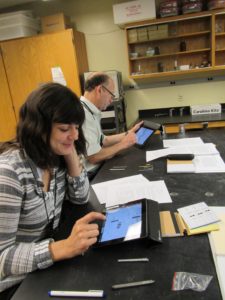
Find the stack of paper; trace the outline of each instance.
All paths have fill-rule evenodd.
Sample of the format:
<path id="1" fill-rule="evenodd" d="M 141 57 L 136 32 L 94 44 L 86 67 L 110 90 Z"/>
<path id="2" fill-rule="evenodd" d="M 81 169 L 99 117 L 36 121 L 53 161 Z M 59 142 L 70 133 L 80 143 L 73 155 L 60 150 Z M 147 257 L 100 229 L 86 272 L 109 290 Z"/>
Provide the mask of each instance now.
<path id="1" fill-rule="evenodd" d="M 184 222 L 189 232 L 192 234 L 205 232 L 213 230 L 218 230 L 219 228 L 218 224 L 217 224 L 220 220 L 214 212 L 209 207 L 205 202 L 201 202 L 199 203 L 183 207 L 178 209 L 178 211 Z"/>
<path id="2" fill-rule="evenodd" d="M 164 212 L 160 212 L 160 217 L 161 229 L 162 237 L 171 237 L 184 236 L 184 234 L 191 235 L 201 234 L 219 230 L 219 224 L 217 223 L 199 227 L 194 229 L 190 229 L 187 225 L 182 218 L 179 213 L 167 211 L 162 211 Z"/>

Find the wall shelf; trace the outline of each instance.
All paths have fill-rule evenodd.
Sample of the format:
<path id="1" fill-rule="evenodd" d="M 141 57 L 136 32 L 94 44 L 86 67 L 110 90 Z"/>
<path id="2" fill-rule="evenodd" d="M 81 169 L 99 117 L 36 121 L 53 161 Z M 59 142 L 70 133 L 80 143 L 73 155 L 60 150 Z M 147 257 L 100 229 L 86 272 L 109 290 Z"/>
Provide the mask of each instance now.
<path id="1" fill-rule="evenodd" d="M 225 61 L 225 9 L 191 14 L 152 20 L 129 24 L 125 27 L 127 39 L 127 46 L 130 78 L 137 80 L 145 79 L 149 78 L 149 80 L 170 80 L 170 76 L 177 79 L 181 79 L 191 77 L 192 74 L 195 77 L 206 76 L 225 75 L 224 67 Z M 148 51 L 153 51 L 153 55 L 149 55 Z M 183 70 L 188 65 L 190 69 Z M 137 55 L 136 58 L 131 56 Z"/>

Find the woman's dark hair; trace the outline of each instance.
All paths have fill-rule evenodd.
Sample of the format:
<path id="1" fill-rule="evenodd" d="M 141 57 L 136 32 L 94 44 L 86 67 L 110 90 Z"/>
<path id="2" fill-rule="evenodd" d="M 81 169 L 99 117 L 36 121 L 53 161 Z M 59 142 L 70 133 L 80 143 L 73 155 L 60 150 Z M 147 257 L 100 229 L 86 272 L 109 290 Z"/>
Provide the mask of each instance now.
<path id="1" fill-rule="evenodd" d="M 27 154 L 34 162 L 38 167 L 43 168 L 58 166 L 63 160 L 53 153 L 50 146 L 50 137 L 53 123 L 57 123 L 74 124 L 79 125 L 79 139 L 74 142 L 78 154 L 86 154 L 85 138 L 82 130 L 82 126 L 85 116 L 82 104 L 81 104 L 79 99 L 73 91 L 63 85 L 56 83 L 48 83 L 42 85 L 31 93 L 28 97 L 26 101 L 22 106 L 20 110 L 17 128 L 16 142 L 25 150 Z M 15 144 L 11 142 L 11 148 L 15 148 Z"/>
<path id="2" fill-rule="evenodd" d="M 107 84 L 109 82 L 110 78 L 107 74 L 101 73 L 97 73 L 93 75 L 89 76 L 85 82 L 84 90 L 90 92 L 95 89 L 95 87 L 103 84 Z"/>

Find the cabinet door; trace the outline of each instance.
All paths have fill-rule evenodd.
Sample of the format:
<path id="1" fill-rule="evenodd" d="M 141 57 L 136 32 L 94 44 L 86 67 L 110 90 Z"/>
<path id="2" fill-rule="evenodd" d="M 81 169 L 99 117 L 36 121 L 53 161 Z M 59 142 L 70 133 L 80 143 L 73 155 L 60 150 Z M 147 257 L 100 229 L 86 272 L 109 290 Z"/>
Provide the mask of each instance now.
<path id="1" fill-rule="evenodd" d="M 45 35 L 41 35 L 35 38 L 34 37 L 36 49 L 38 49 L 37 55 L 39 60 L 40 72 L 42 81 L 52 81 L 51 69 L 55 67 L 60 67 L 62 71 L 68 87 L 70 87 L 79 97 L 81 94 L 81 90 L 79 76 L 79 69 L 77 59 L 76 50 L 74 46 L 73 39 L 73 32 L 70 28 L 69 30 L 62 31 Z"/>
<path id="2" fill-rule="evenodd" d="M 37 52 L 33 38 L 27 38 L 23 39 L 13 40 L 7 41 L 2 43 L 2 50 L 4 63 L 11 95 L 17 118 L 20 106 L 21 106 L 29 93 L 42 81 L 40 71 L 39 60 Z"/>
<path id="3" fill-rule="evenodd" d="M 16 120 L 11 98 L 8 85 L 4 67 L 2 57 L 0 54 L 0 101 L 1 105 L 0 114 L 0 142 L 2 142 L 11 139 L 15 136 Z"/>
<path id="4" fill-rule="evenodd" d="M 18 116 L 19 109 L 25 100 L 28 94 L 42 83 L 52 81 L 52 68 L 56 67 L 60 67 L 64 75 L 68 87 L 69 87 L 80 96 L 81 92 L 78 69 L 77 64 L 77 60 L 73 42 L 73 36 L 72 29 L 49 34 L 38 35 L 33 37 L 7 41 L 2 43 L 3 57 L 11 93 L 16 113 Z"/>

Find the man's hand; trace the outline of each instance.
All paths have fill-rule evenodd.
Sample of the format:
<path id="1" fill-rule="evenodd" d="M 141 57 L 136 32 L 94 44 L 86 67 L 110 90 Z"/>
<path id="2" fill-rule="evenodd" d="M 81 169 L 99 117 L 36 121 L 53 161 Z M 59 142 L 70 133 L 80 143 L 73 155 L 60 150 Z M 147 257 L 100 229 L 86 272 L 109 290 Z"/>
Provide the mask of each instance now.
<path id="1" fill-rule="evenodd" d="M 128 132 L 133 132 L 134 133 L 143 125 L 144 121 L 142 121 L 138 123 L 129 130 Z"/>

